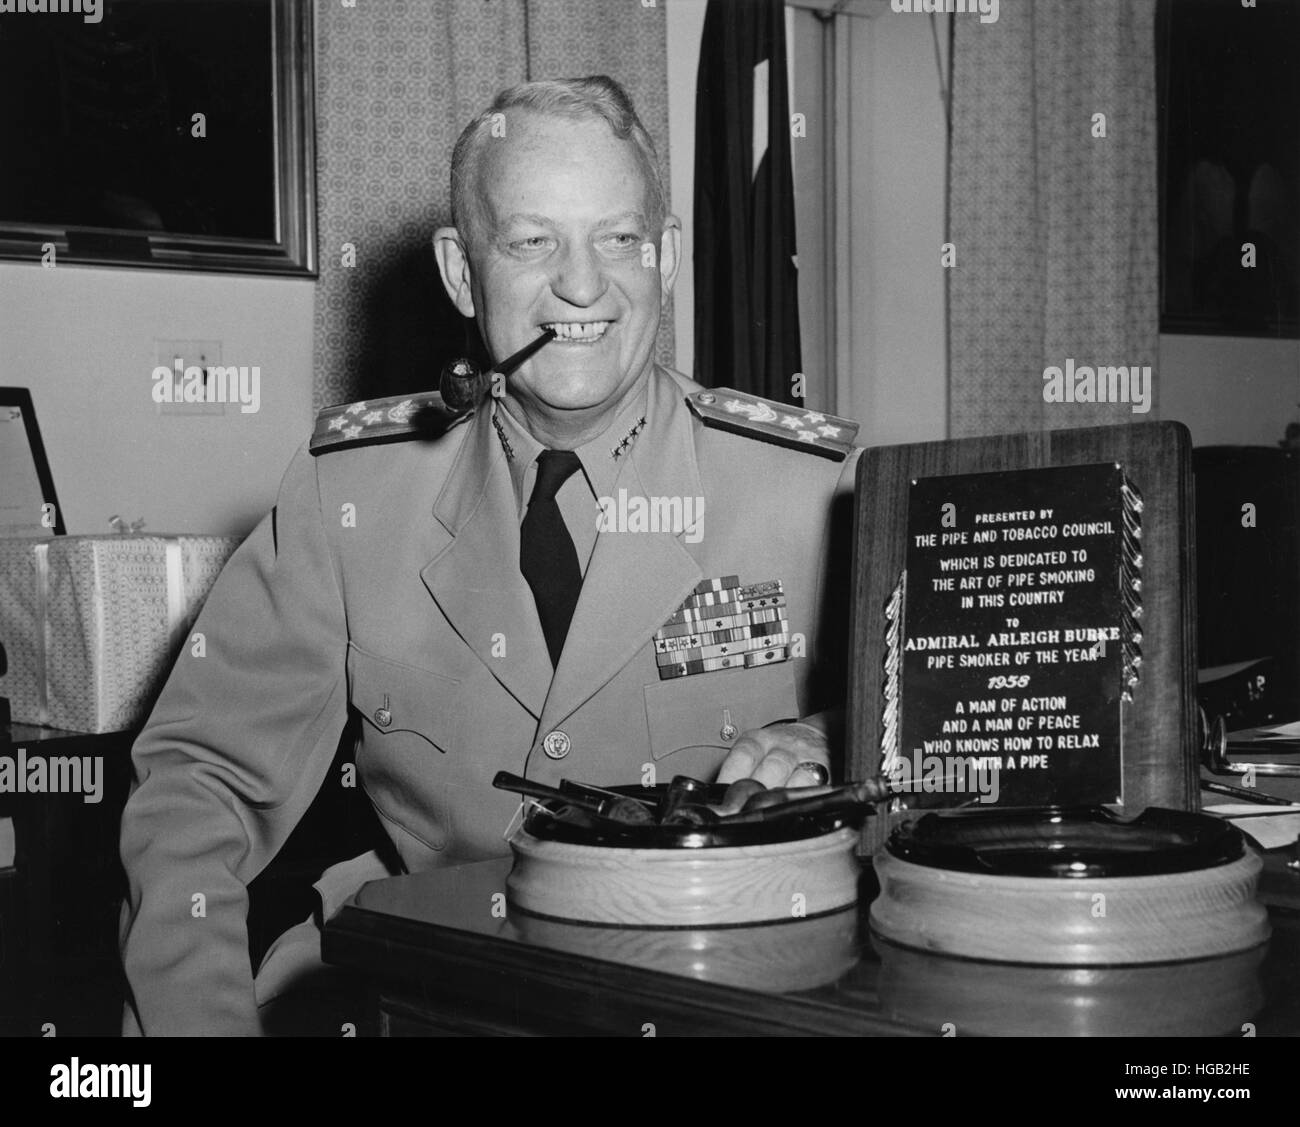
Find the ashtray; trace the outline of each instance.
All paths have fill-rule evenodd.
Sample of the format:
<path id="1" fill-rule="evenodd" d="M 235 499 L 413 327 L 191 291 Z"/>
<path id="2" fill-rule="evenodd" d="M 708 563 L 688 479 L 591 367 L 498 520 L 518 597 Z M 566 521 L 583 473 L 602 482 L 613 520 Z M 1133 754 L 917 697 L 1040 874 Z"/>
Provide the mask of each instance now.
<path id="1" fill-rule="evenodd" d="M 544 800 L 533 805 L 510 840 L 515 860 L 506 885 L 511 906 L 540 917 L 627 927 L 713 927 L 799 919 L 834 912 L 856 903 L 859 867 L 855 854 L 864 810 L 776 818 L 769 822 L 711 826 L 566 822 L 560 802 Z M 666 784 L 655 787 L 613 787 L 610 791 L 655 806 L 663 800 Z M 720 802 L 725 786 L 705 783 L 701 801 Z"/>
<path id="2" fill-rule="evenodd" d="M 1269 938 L 1267 913 L 1254 897 L 1262 862 L 1235 827 L 1209 815 L 1153 807 L 1128 820 L 1102 808 L 933 812 L 896 830 L 874 861 L 881 891 L 870 912 L 872 931 L 891 942 L 919 950 L 976 959 L 1033 964 L 1095 966 L 1172 962 L 1222 955 L 1253 948 Z"/>

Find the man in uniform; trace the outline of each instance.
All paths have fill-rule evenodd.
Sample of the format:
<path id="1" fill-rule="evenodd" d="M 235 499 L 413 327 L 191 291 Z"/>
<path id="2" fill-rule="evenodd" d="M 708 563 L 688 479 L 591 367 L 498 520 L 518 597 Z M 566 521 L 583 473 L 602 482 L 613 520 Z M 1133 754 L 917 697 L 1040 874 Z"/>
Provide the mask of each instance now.
<path id="1" fill-rule="evenodd" d="M 453 228 L 438 230 L 433 244 L 445 287 L 499 360 L 551 330 L 557 335 L 433 442 L 411 425 L 419 399 L 328 409 L 286 472 L 275 508 L 230 560 L 194 628 L 206 638 L 201 655 L 184 650 L 133 753 L 138 778 L 121 829 L 130 896 L 123 912 L 123 956 L 132 994 L 126 1028 L 151 1033 L 258 1033 L 260 1005 L 292 979 L 285 947 L 273 949 L 256 977 L 248 959 L 247 885 L 273 858 L 322 785 L 350 709 L 361 717 L 355 771 L 407 872 L 501 855 L 519 799 L 490 785 L 502 768 L 554 786 L 564 777 L 605 786 L 690 776 L 798 787 L 827 779 L 833 759 L 827 733 L 843 699 L 843 653 L 822 636 L 843 629 L 848 566 L 831 517 L 852 489 L 854 461 L 833 418 L 701 387 L 651 360 L 661 308 L 679 267 L 680 224 L 668 214 L 652 144 L 621 87 L 605 78 L 530 83 L 506 91 L 464 131 L 452 158 Z M 322 890 L 326 916 L 364 879 L 385 875 L 372 853 Z"/>

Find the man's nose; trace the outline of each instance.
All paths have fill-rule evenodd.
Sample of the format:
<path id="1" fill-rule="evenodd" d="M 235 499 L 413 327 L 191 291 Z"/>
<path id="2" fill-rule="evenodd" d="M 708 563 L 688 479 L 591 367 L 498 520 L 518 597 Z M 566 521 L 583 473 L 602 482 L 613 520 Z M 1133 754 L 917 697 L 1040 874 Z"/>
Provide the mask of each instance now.
<path id="1" fill-rule="evenodd" d="M 604 293 L 607 283 L 601 263 L 591 247 L 584 246 L 570 247 L 558 264 L 550 284 L 556 296 L 572 306 L 585 307 L 593 305 Z"/>

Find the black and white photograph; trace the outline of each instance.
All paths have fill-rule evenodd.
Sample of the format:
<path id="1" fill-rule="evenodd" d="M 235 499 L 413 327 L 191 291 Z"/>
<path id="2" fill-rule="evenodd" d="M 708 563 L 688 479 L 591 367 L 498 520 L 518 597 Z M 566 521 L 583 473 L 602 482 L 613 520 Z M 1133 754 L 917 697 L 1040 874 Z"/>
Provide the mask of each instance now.
<path id="1" fill-rule="evenodd" d="M 1238 1102 L 1286 1093 L 1275 1039 L 1300 1036 L 1300 4 L 1294 0 L 0 0 L 0 1036 L 32 1105 L 184 1106 L 198 1080 L 173 1038 L 209 1038 L 209 1063 L 297 1091 L 356 1038 L 369 1068 L 401 1060 L 400 1084 L 425 1082 L 396 1039 L 486 1039 L 870 1038 L 879 1084 L 919 1065 L 910 1038 L 962 1038 L 968 1062 L 1003 1062 L 1011 1041 L 1079 1058 L 1080 1107 Z M 835 1075 L 839 1054 L 785 1062 L 804 1078 Z M 999 1107 L 1040 1107 L 1029 1087 Z"/>

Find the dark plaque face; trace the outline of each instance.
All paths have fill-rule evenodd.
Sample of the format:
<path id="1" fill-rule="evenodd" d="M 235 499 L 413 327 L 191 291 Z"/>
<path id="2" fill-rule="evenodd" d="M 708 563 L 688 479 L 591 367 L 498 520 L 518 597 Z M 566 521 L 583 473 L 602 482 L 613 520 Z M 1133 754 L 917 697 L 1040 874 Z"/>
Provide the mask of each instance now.
<path id="1" fill-rule="evenodd" d="M 897 747 L 886 746 L 885 771 L 911 785 L 910 806 L 951 806 L 976 798 L 1002 806 L 1087 805 L 1121 801 L 1121 695 L 1135 666 L 1136 569 L 1141 563 L 1134 509 L 1127 507 L 1122 467 L 1106 464 L 915 480 L 910 491 L 905 586 L 899 628 L 891 637 L 899 711 Z"/>

